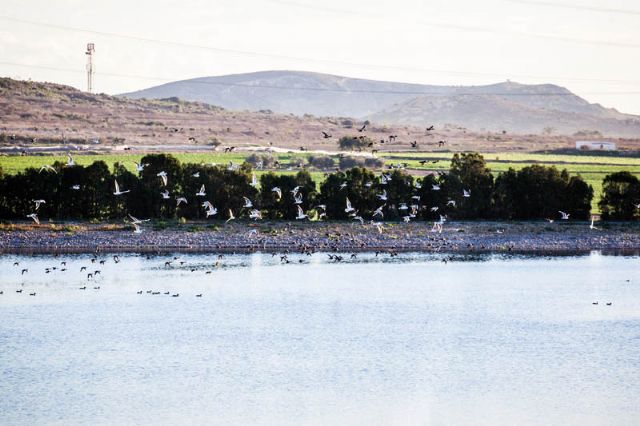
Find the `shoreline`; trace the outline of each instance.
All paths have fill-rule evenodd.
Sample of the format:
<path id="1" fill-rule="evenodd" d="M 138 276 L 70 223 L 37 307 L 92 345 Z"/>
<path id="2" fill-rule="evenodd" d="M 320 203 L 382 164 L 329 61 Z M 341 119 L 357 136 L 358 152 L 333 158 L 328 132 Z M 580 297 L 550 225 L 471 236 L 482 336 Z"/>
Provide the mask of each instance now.
<path id="1" fill-rule="evenodd" d="M 552 223 L 536 222 L 448 222 L 442 233 L 431 232 L 431 224 L 426 222 L 386 223 L 382 235 L 373 226 L 347 222 L 265 222 L 239 222 L 228 224 L 216 224 L 211 228 L 212 222 L 193 223 L 164 230 L 152 230 L 150 225 L 142 234 L 135 234 L 122 224 L 110 226 L 110 230 L 105 230 L 105 225 L 79 224 L 28 226 L 16 225 L 16 229 L 0 229 L 0 254 L 115 253 L 160 253 L 183 252 L 187 253 L 322 252 L 406 252 L 477 254 L 485 253 L 554 255 L 587 253 L 593 251 L 631 254 L 640 252 L 640 223 L 608 223 L 603 225 L 604 229 L 592 230 L 583 222 Z"/>

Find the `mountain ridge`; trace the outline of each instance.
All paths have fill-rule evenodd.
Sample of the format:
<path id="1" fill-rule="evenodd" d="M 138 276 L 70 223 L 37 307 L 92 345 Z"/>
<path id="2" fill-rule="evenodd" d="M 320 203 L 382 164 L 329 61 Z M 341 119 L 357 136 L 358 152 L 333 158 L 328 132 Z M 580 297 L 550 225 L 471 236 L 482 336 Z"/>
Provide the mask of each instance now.
<path id="1" fill-rule="evenodd" d="M 271 70 L 181 80 L 119 95 L 136 99 L 145 98 L 158 99 L 176 97 L 184 100 L 202 102 L 234 110 L 270 110 L 275 112 L 302 115 L 354 117 L 360 119 L 371 119 L 388 124 L 402 124 L 420 126 L 454 124 L 477 130 L 506 131 L 518 133 L 540 133 L 550 127 L 563 134 L 570 134 L 583 130 L 597 130 L 612 136 L 635 137 L 640 136 L 640 116 L 622 113 L 613 108 L 606 108 L 596 103 L 591 103 L 563 87 L 548 83 L 531 85 L 508 81 L 486 85 L 464 86 L 444 86 L 363 79 L 304 71 Z M 469 110 L 470 102 L 476 110 Z"/>

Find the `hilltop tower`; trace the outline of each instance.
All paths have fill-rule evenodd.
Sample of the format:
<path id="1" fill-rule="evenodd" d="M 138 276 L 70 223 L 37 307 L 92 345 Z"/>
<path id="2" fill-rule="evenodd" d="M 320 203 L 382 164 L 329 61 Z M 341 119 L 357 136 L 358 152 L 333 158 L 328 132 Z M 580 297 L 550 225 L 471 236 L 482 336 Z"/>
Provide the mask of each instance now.
<path id="1" fill-rule="evenodd" d="M 95 51 L 95 47 L 94 43 L 87 43 L 87 49 L 85 53 L 87 56 L 87 63 L 86 67 L 87 73 L 87 89 L 89 93 L 92 93 L 93 77 L 94 72 L 93 67 L 93 55 Z"/>

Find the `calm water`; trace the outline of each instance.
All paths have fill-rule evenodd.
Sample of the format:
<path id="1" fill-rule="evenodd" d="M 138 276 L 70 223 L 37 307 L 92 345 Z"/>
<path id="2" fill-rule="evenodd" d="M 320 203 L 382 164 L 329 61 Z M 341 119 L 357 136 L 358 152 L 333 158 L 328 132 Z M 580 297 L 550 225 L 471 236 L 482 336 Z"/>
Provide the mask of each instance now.
<path id="1" fill-rule="evenodd" d="M 489 256 L 444 264 L 439 256 L 403 255 L 393 259 L 362 255 L 343 264 L 328 263 L 326 255 L 290 256 L 293 264 L 281 265 L 278 258 L 260 254 L 225 257 L 210 275 L 215 256 L 185 255 L 169 269 L 163 265 L 171 256 L 151 257 L 123 255 L 117 265 L 108 255 L 106 265 L 90 264 L 90 256 L 0 256 L 0 420 L 1 424 L 384 424 L 581 424 L 640 425 L 640 258 L 593 255 L 580 257 L 536 258 Z M 103 272 L 90 282 L 80 266 Z M 45 267 L 60 266 L 65 259 L 68 271 L 45 273 Z M 146 294 L 146 290 L 179 293 L 179 297 Z"/>

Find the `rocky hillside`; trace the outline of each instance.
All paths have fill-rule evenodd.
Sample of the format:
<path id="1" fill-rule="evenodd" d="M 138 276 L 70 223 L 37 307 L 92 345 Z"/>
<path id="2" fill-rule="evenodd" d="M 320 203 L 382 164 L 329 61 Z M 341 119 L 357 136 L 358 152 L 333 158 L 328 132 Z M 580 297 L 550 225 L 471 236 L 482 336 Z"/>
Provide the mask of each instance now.
<path id="1" fill-rule="evenodd" d="M 564 88 L 552 84 L 528 85 L 509 82 L 483 86 L 433 86 L 357 79 L 317 73 L 290 71 L 266 71 L 253 73 L 199 78 L 174 82 L 122 95 L 129 98 L 161 99 L 171 97 L 217 105 L 230 109 L 255 111 L 266 110 L 299 115 L 310 114 L 318 116 L 346 116 L 372 120 L 389 125 L 406 124 L 420 127 L 435 124 L 441 127 L 447 124 L 460 126 L 477 131 L 503 131 L 518 133 L 542 133 L 545 128 L 552 128 L 557 132 L 569 135 L 579 131 L 598 131 L 609 136 L 640 137 L 640 116 L 629 115 L 588 102 Z"/>

